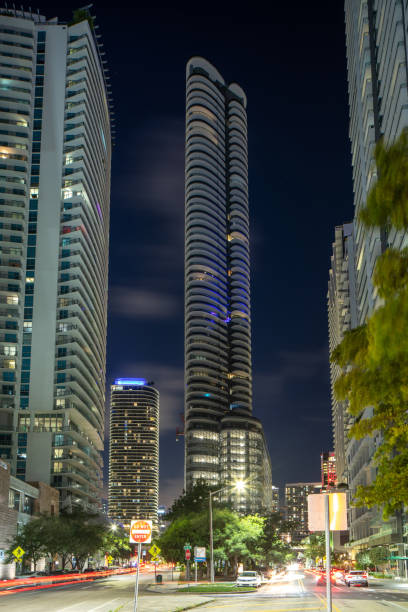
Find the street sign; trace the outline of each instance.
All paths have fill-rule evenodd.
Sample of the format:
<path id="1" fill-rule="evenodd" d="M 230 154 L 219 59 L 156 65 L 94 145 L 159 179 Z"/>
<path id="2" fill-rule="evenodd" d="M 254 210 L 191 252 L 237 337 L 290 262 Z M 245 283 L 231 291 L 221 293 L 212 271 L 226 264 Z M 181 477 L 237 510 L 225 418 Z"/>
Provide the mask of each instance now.
<path id="1" fill-rule="evenodd" d="M 25 552 L 19 545 L 18 547 L 13 550 L 12 552 L 17 561 L 19 561 L 20 562 L 22 557 L 24 556 Z"/>
<path id="2" fill-rule="evenodd" d="M 161 549 L 155 544 L 154 544 L 150 547 L 149 552 L 153 558 L 154 557 L 158 556 L 161 551 Z"/>
<path id="3" fill-rule="evenodd" d="M 185 558 L 186 560 L 190 560 L 191 556 L 191 551 L 190 549 L 186 549 L 185 552 Z"/>
<path id="4" fill-rule="evenodd" d="M 206 548 L 204 547 L 195 547 L 194 550 L 194 560 L 197 562 L 205 562 L 206 560 Z"/>
<path id="5" fill-rule="evenodd" d="M 152 520 L 132 520 L 130 529 L 129 540 L 130 543 L 151 543 L 152 531 Z"/>
<path id="6" fill-rule="evenodd" d="M 408 557 L 404 556 L 390 556 L 389 559 L 392 560 L 408 560 Z"/>
<path id="7" fill-rule="evenodd" d="M 332 493 L 328 494 L 324 493 L 322 494 L 314 494 L 308 495 L 308 528 L 310 532 L 321 531 L 325 531 L 325 498 L 329 496 L 329 511 L 330 531 L 343 531 L 347 530 L 347 508 L 346 493 Z"/>
<path id="8" fill-rule="evenodd" d="M 110 554 L 109 556 L 108 554 L 107 559 L 108 564 L 111 564 L 113 560 L 113 558 Z"/>
<path id="9" fill-rule="evenodd" d="M 191 548 L 192 548 L 190 544 L 185 544 L 184 546 L 184 550 L 191 550 Z"/>

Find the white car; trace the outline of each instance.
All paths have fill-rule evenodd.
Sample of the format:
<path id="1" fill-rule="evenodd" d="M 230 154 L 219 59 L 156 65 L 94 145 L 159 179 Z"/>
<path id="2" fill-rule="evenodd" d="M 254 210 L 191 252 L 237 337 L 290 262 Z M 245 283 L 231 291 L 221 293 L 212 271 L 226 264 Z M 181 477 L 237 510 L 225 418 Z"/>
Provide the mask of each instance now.
<path id="1" fill-rule="evenodd" d="M 359 585 L 363 586 L 368 587 L 368 575 L 366 571 L 356 570 L 352 570 L 345 574 L 344 581 L 349 588 L 352 585 Z"/>
<path id="2" fill-rule="evenodd" d="M 259 587 L 262 581 L 259 573 L 255 571 L 244 571 L 238 575 L 236 583 L 237 586 L 244 586 Z"/>

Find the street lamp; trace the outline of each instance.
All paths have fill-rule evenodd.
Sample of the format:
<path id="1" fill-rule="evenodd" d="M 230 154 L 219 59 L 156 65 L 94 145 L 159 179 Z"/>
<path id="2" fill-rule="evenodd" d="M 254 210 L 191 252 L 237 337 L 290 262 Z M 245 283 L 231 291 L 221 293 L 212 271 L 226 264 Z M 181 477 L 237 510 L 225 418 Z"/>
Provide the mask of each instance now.
<path id="1" fill-rule="evenodd" d="M 117 524 L 113 523 L 110 526 L 110 528 L 114 533 L 117 529 Z"/>
<path id="2" fill-rule="evenodd" d="M 212 507 L 212 496 L 220 492 L 230 488 L 235 488 L 239 493 L 245 489 L 246 485 L 245 481 L 239 480 L 232 485 L 226 486 L 219 489 L 215 491 L 210 491 L 209 496 L 209 510 L 210 532 L 210 577 L 211 583 L 214 583 L 214 563 L 213 540 L 213 530 Z"/>

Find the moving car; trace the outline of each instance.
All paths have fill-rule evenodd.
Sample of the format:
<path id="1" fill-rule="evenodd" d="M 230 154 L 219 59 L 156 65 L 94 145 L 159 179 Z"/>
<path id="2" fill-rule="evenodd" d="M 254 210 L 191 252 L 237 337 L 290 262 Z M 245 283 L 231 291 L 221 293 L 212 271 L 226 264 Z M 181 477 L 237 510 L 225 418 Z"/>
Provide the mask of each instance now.
<path id="1" fill-rule="evenodd" d="M 359 585 L 367 587 L 368 585 L 368 576 L 366 571 L 360 570 L 352 570 L 345 574 L 344 581 L 349 588 L 351 585 Z"/>
<path id="2" fill-rule="evenodd" d="M 259 573 L 255 571 L 244 571 L 238 575 L 236 583 L 237 586 L 250 586 L 259 587 L 261 584 L 261 577 Z"/>

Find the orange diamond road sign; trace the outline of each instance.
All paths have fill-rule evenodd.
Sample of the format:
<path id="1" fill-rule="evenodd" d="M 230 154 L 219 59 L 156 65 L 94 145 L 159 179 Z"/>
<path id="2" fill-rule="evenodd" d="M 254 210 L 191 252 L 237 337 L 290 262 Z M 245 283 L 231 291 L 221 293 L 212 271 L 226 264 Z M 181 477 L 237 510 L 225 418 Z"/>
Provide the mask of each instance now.
<path id="1" fill-rule="evenodd" d="M 152 520 L 132 520 L 131 522 L 129 540 L 130 543 L 151 543 L 152 535 Z"/>

